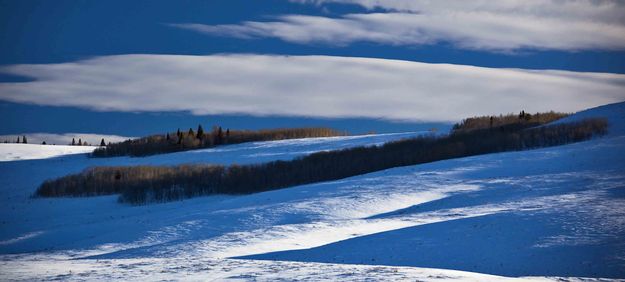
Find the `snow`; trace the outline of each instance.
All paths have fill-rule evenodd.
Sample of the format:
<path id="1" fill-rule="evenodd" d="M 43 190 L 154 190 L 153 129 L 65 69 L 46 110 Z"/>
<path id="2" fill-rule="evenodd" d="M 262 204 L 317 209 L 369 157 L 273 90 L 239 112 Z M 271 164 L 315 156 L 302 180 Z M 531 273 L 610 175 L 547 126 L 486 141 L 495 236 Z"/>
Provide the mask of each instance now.
<path id="1" fill-rule="evenodd" d="M 70 145 L 73 138 L 77 143 L 79 140 L 94 145 L 99 145 L 103 138 L 106 142 L 119 142 L 136 138 L 116 135 L 81 133 L 64 133 L 60 134 L 54 133 L 30 133 L 24 133 L 5 135 L 0 135 L 0 141 L 7 141 L 14 142 L 19 137 L 21 141 L 22 136 L 26 136 L 29 144 L 41 144 L 43 141 L 50 145 Z"/>
<path id="2" fill-rule="evenodd" d="M 96 159 L 80 154 L 33 160 L 0 162 L 0 280 L 32 280 L 53 279 L 76 280 L 277 280 L 385 280 L 396 281 L 471 280 L 584 280 L 588 278 L 625 278 L 625 139 L 624 102 L 579 113 L 587 117 L 605 116 L 610 120 L 610 132 L 608 136 L 570 145 L 527 151 L 485 155 L 391 169 L 345 179 L 243 196 L 211 196 L 163 204 L 132 206 L 117 203 L 115 196 L 84 198 L 33 199 L 29 197 L 43 180 L 77 172 L 89 166 L 128 164 L 173 164 L 193 162 L 230 163 L 249 163 L 291 158 L 316 151 L 382 143 L 419 134 L 413 133 L 260 142 L 140 158 L 118 158 Z M 37 154 L 36 146 L 31 152 L 23 152 L 22 158 Z"/>
<path id="3" fill-rule="evenodd" d="M 579 121 L 583 119 L 590 118 L 605 118 L 609 120 L 609 129 L 608 136 L 618 136 L 625 132 L 625 107 L 621 106 L 622 102 L 620 103 L 610 104 L 582 111 L 570 116 L 557 121 L 554 123 L 563 123 Z"/>
<path id="4" fill-rule="evenodd" d="M 27 144 L 5 143 L 0 143 L 0 162 L 7 161 L 42 159 L 50 158 L 75 154 L 83 154 L 92 152 L 97 147 L 91 146 L 79 146 L 57 145 L 47 145 Z"/>
<path id="5" fill-rule="evenodd" d="M 171 165 L 185 163 L 204 163 L 208 162 L 213 164 L 254 163 L 276 160 L 287 160 L 296 157 L 320 151 L 348 148 L 350 147 L 380 145 L 390 141 L 403 139 L 430 133 L 418 132 L 407 132 L 405 133 L 392 133 L 372 135 L 363 135 L 332 137 L 293 139 L 264 142 L 252 142 L 218 147 L 142 157 L 123 157 L 100 159 L 88 159 L 85 153 L 89 153 L 98 147 L 88 146 L 75 146 L 45 145 L 0 143 L 0 161 L 27 160 L 41 159 L 72 154 L 85 154 L 77 157 L 81 158 L 79 165 L 84 162 L 90 165 L 112 164 L 125 165 L 150 164 L 159 165 Z"/>

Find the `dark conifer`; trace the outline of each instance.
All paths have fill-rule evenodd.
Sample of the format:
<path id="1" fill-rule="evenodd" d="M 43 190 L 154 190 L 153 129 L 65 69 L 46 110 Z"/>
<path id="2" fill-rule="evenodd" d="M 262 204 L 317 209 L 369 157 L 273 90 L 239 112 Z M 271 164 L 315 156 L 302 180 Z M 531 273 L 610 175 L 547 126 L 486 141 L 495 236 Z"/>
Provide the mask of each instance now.
<path id="1" fill-rule="evenodd" d="M 18 135 L 16 143 L 22 143 L 20 141 L 20 137 Z"/>
<path id="2" fill-rule="evenodd" d="M 23 136 L 22 138 L 22 142 L 23 144 L 27 144 L 27 140 L 26 136 Z"/>
<path id="3" fill-rule="evenodd" d="M 218 131 L 218 140 L 219 140 L 218 144 L 223 144 L 223 140 L 224 138 L 222 128 L 223 127 L 219 126 Z"/>
<path id="4" fill-rule="evenodd" d="M 71 145 L 76 145 L 75 140 L 73 137 L 72 140 Z"/>
<path id="5" fill-rule="evenodd" d="M 78 145 L 78 146 L 82 146 L 83 144 L 81 138 L 79 138 Z"/>
<path id="6" fill-rule="evenodd" d="M 168 132 L 166 135 L 166 140 L 169 141 L 170 140 L 170 136 Z"/>
<path id="7" fill-rule="evenodd" d="M 198 125 L 197 134 L 197 136 L 195 136 L 199 139 L 202 139 L 204 134 L 204 131 L 201 125 L 202 124 Z"/>
<path id="8" fill-rule="evenodd" d="M 106 146 L 106 144 L 103 137 L 101 140 L 100 146 L 103 146 L 101 147 Z"/>
<path id="9" fill-rule="evenodd" d="M 188 135 L 190 136 L 194 136 L 195 134 L 192 128 L 189 128 Z"/>

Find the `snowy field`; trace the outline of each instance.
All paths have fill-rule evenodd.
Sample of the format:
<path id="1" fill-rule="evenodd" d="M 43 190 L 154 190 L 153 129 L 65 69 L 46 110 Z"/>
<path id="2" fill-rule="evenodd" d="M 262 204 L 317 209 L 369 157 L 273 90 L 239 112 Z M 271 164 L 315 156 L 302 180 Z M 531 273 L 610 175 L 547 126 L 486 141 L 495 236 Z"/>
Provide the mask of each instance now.
<path id="1" fill-rule="evenodd" d="M 569 118 L 603 116 L 610 120 L 609 136 L 580 143 L 528 151 L 493 154 L 391 169 L 341 180 L 243 196 L 211 196 L 170 203 L 134 207 L 117 203 L 117 196 L 80 198 L 33 199 L 29 197 L 43 180 L 81 171 L 86 167 L 100 165 L 171 164 L 208 162 L 225 164 L 261 162 L 278 159 L 287 159 L 317 151 L 371 144 L 378 144 L 419 134 L 410 133 L 260 142 L 140 158 L 90 159 L 85 154 L 39 153 L 44 147 L 33 145 L 15 154 L 12 146 L 0 144 L 0 158 L 11 161 L 0 162 L 0 280 L 171 280 L 320 280 L 361 281 L 366 279 L 394 281 L 435 280 L 592 280 L 596 278 L 625 278 L 625 102 L 590 110 Z"/>
<path id="2" fill-rule="evenodd" d="M 91 146 L 79 146 L 57 145 L 49 145 L 25 144 L 19 144 L 11 143 L 7 144 L 3 143 L 0 146 L 0 162 L 8 161 L 44 159 L 75 154 L 83 154 L 92 152 L 97 147 Z"/>

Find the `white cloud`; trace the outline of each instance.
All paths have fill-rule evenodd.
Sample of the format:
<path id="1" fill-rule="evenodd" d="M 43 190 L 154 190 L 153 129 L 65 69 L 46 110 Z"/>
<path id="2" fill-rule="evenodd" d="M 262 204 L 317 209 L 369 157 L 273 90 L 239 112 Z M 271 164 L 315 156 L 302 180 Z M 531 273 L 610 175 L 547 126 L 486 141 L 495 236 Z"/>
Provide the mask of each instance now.
<path id="1" fill-rule="evenodd" d="M 34 82 L 0 83 L 0 99 L 14 102 L 84 107 L 100 110 L 131 111 L 190 111 L 197 114 L 236 114 L 332 117 L 363 117 L 431 121 L 456 121 L 467 116 L 527 111 L 575 111 L 603 104 L 625 100 L 625 74 L 587 73 L 563 71 L 500 69 L 448 64 L 431 64 L 405 61 L 365 58 L 318 56 L 215 55 L 209 56 L 149 55 L 121 55 L 101 57 L 69 63 L 7 66 L 0 70 L 7 73 L 33 77 Z"/>
<path id="2" fill-rule="evenodd" d="M 55 144 L 58 145 L 70 145 L 73 137 L 77 143 L 80 140 L 84 142 L 87 142 L 91 145 L 99 145 L 103 137 L 106 143 L 111 142 L 113 143 L 135 138 L 136 137 L 128 137 L 113 135 L 108 135 L 85 133 L 65 133 L 61 134 L 49 133 L 19 133 L 21 134 L 0 135 L 0 143 L 5 141 L 16 142 L 19 136 L 21 142 L 22 136 L 26 136 L 29 144 L 40 144 L 45 141 L 49 145 Z"/>
<path id="3" fill-rule="evenodd" d="M 536 0 L 468 1 L 464 0 L 440 1 L 359 0 L 301 0 L 293 2 L 316 3 L 320 5 L 327 2 L 350 3 L 360 5 L 368 9 L 379 8 L 386 9 L 384 13 L 371 13 L 349 14 L 334 18 L 320 16 L 288 15 L 277 16 L 276 20 L 263 22 L 249 21 L 238 24 L 210 25 L 196 24 L 172 24 L 172 26 L 209 34 L 243 38 L 270 37 L 301 44 L 316 43 L 335 45 L 344 45 L 359 41 L 373 42 L 382 44 L 416 46 L 425 44 L 450 43 L 460 48 L 499 51 L 512 51 L 520 49 L 583 50 L 593 49 L 600 50 L 625 50 L 625 6 L 624 2 L 612 1 L 580 0 L 576 1 L 558 0 Z"/>

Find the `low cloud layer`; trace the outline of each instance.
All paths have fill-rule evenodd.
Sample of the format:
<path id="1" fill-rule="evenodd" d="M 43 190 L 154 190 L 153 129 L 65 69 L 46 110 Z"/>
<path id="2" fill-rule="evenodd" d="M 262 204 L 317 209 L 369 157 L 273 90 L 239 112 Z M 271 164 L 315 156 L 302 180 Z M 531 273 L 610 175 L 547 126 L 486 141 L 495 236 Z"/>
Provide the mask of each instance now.
<path id="1" fill-rule="evenodd" d="M 99 110 L 128 111 L 189 111 L 196 114 L 235 114 L 334 117 L 362 117 L 420 121 L 457 121 L 468 116 L 517 112 L 522 109 L 531 112 L 553 110 L 570 112 L 604 104 L 625 100 L 625 75 L 616 74 L 537 70 L 499 69 L 447 64 L 432 64 L 393 60 L 345 57 L 315 56 L 218 55 L 206 56 L 151 55 L 122 55 L 100 57 L 71 63 L 7 66 L 0 68 L 0 72 L 31 77 L 34 81 L 14 83 L 0 83 L 0 99 L 13 102 L 45 105 L 74 106 Z"/>
<path id="2" fill-rule="evenodd" d="M 175 23 L 170 25 L 207 34 L 243 38 L 269 37 L 300 44 L 317 43 L 342 46 L 355 42 L 372 42 L 381 44 L 413 46 L 442 43 L 452 44 L 458 48 L 507 52 L 521 49 L 558 50 L 624 50 L 625 44 L 625 3 L 618 1 L 579 0 L 575 1 L 539 0 L 467 1 L 463 0 L 441 1 L 351 0 L 300 0 L 292 2 L 313 3 L 320 5 L 329 2 L 356 4 L 369 9 L 382 9 L 384 12 L 350 14 L 334 17 L 299 15 L 281 15 L 270 21 L 248 21 L 239 23 L 216 25 L 207 25 L 195 23 Z"/>

